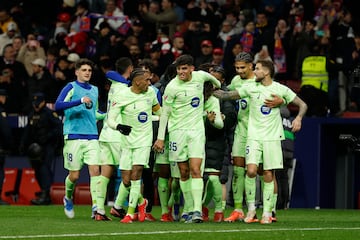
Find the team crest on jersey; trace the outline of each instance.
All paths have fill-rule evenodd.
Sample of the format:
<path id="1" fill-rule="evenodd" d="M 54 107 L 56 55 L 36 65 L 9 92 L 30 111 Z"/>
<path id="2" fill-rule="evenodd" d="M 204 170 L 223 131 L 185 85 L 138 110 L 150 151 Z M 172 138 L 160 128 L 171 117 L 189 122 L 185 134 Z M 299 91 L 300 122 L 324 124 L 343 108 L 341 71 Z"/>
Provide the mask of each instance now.
<path id="1" fill-rule="evenodd" d="M 138 116 L 138 121 L 142 123 L 143 123 L 147 122 L 148 118 L 148 114 L 145 112 L 140 112 Z"/>
<path id="2" fill-rule="evenodd" d="M 264 105 L 263 104 L 260 108 L 261 114 L 262 112 L 265 116 L 266 115 L 270 114 L 271 110 L 271 108 Z"/>
<path id="3" fill-rule="evenodd" d="M 248 104 L 246 100 L 242 99 L 240 101 L 240 105 L 241 109 L 244 109 L 242 110 L 246 109 Z"/>
<path id="4" fill-rule="evenodd" d="M 191 102 L 191 106 L 194 107 L 194 108 L 199 106 L 200 104 L 200 99 L 201 98 L 196 97 L 192 98 Z"/>

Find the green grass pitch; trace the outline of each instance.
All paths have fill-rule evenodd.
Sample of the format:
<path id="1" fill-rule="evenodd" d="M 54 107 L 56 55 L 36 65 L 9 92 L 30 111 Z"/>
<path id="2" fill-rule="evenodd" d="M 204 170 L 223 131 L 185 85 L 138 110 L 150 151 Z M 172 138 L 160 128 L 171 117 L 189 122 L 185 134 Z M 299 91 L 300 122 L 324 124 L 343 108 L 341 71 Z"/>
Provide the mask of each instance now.
<path id="1" fill-rule="evenodd" d="M 135 222 L 131 224 L 122 224 L 115 218 L 108 222 L 98 222 L 90 219 L 91 207 L 75 205 L 75 219 L 66 219 L 61 205 L 52 205 L 50 206 L 0 206 L 1 213 L 0 218 L 0 239 L 120 239 L 133 240 L 137 239 L 150 240 L 200 240 L 204 239 L 209 240 L 216 239 L 221 240 L 240 239 L 263 240 L 274 240 L 287 239 L 291 240 L 304 239 L 349 240 L 360 239 L 360 210 L 308 209 L 298 209 L 278 210 L 277 214 L 278 222 L 267 225 L 262 225 L 258 223 L 246 224 L 242 222 L 230 223 L 219 223 L 207 222 L 199 224 L 188 224 L 177 222 L 169 223 L 157 222 Z M 160 218 L 160 209 L 157 205 L 153 210 L 153 214 L 156 218 Z M 230 215 L 231 209 L 227 209 L 225 216 Z M 214 214 L 210 208 L 210 219 Z M 258 216 L 262 210 L 258 208 Z M 107 208 L 107 213 L 111 209 Z"/>

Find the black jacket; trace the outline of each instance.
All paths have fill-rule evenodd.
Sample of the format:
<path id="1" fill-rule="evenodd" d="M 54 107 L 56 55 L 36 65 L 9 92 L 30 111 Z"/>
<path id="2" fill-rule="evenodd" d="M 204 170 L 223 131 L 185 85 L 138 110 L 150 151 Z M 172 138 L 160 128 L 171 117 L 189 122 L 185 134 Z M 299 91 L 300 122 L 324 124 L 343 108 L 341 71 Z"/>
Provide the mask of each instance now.
<path id="1" fill-rule="evenodd" d="M 225 115 L 224 123 L 224 127 L 222 129 L 218 129 L 212 126 L 210 122 L 206 118 L 205 126 L 206 142 L 205 146 L 206 152 L 205 168 L 214 168 L 220 171 L 222 168 L 226 147 L 228 143 L 227 137 L 231 134 L 233 128 L 237 121 L 237 114 L 234 101 L 224 101 L 220 100 L 220 107 L 221 113 Z"/>

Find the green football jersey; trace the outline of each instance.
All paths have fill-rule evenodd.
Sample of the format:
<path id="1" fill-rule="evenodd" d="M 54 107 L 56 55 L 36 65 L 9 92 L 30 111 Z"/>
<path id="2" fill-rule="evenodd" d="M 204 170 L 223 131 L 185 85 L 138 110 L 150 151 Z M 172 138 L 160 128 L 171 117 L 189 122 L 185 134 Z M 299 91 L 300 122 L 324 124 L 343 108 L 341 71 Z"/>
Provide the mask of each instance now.
<path id="1" fill-rule="evenodd" d="M 242 98 L 238 100 L 238 104 L 239 104 L 237 129 L 240 136 L 246 137 L 247 136 L 247 132 L 249 117 L 249 110 L 250 98 L 248 97 L 242 97 Z M 238 75 L 236 75 L 232 80 L 230 85 L 228 86 L 229 90 L 235 90 L 245 85 L 255 85 L 255 75 L 253 78 L 247 79 L 243 79 Z"/>
<path id="2" fill-rule="evenodd" d="M 216 87 L 220 87 L 221 85 L 219 81 L 209 73 L 202 71 L 192 71 L 192 79 L 189 81 L 183 81 L 176 77 L 170 81 L 166 88 L 164 93 L 163 104 L 168 105 L 171 109 L 168 121 L 168 130 L 169 132 L 180 129 L 187 130 L 198 130 L 204 128 L 203 115 L 204 106 L 203 99 L 203 86 L 205 81 L 211 81 Z"/>
<path id="3" fill-rule="evenodd" d="M 157 96 L 153 88 L 149 87 L 147 92 L 138 94 L 131 91 L 131 88 L 127 88 L 121 91 L 114 97 L 108 113 L 108 123 L 111 128 L 116 129 L 117 124 L 121 123 L 132 127 L 131 133 L 127 136 L 123 136 L 123 148 L 135 148 L 151 146 L 153 139 L 152 116 L 152 107 L 158 104 Z"/>
<path id="4" fill-rule="evenodd" d="M 108 121 L 107 116 L 106 116 L 103 122 L 103 127 L 100 134 L 99 139 L 99 141 L 106 142 L 121 142 L 122 137 L 123 135 L 118 131 L 113 129 L 108 125 Z M 108 112 L 114 97 L 122 90 L 129 87 L 128 86 L 128 85 L 124 83 L 113 81 L 112 81 L 110 89 L 108 95 L 107 108 L 107 112 Z M 118 121 L 120 121 L 119 118 Z"/>
<path id="5" fill-rule="evenodd" d="M 277 82 L 272 82 L 272 84 L 268 86 L 265 86 L 260 83 L 249 85 L 245 87 L 243 86 L 236 89 L 241 97 L 250 97 L 250 107 L 248 129 L 248 134 L 247 138 L 253 140 L 260 140 L 264 141 L 277 140 L 284 140 L 284 132 L 282 123 L 282 119 L 280 113 L 280 108 L 271 108 L 267 107 L 264 103 L 265 99 L 271 99 L 273 94 L 277 95 L 282 98 L 288 103 L 292 102 L 297 95 L 288 87 Z"/>

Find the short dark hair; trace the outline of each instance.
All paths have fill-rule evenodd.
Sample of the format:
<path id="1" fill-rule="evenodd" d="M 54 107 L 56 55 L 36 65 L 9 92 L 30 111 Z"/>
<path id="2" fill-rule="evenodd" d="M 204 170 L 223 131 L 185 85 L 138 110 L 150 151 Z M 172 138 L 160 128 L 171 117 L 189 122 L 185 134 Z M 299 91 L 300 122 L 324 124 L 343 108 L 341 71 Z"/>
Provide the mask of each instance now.
<path id="1" fill-rule="evenodd" d="M 252 63 L 254 59 L 252 54 L 247 52 L 240 52 L 240 53 L 236 55 L 235 60 L 235 62 L 240 61 L 238 62 Z"/>
<path id="2" fill-rule="evenodd" d="M 116 60 L 115 64 L 115 68 L 118 73 L 123 74 L 124 74 L 126 70 L 129 66 L 133 65 L 133 63 L 131 59 L 127 57 L 120 57 L 120 58 Z"/>
<path id="3" fill-rule="evenodd" d="M 91 67 L 93 70 L 95 67 L 95 66 L 94 62 L 86 58 L 82 58 L 78 60 L 75 64 L 75 69 L 77 70 L 81 68 L 81 66 L 86 65 L 92 66 Z"/>
<path id="4" fill-rule="evenodd" d="M 176 67 L 183 65 L 192 65 L 194 64 L 194 60 L 192 56 L 188 54 L 185 54 L 180 56 L 176 59 L 175 63 Z"/>
<path id="5" fill-rule="evenodd" d="M 211 72 L 213 72 L 220 73 L 224 79 L 226 76 L 225 69 L 221 66 L 219 65 L 214 66 L 211 70 Z"/>
<path id="6" fill-rule="evenodd" d="M 145 68 L 151 72 L 149 73 L 154 73 L 155 69 L 155 66 L 151 59 L 147 58 L 142 59 L 139 63 L 138 66 L 141 67 Z"/>
<path id="7" fill-rule="evenodd" d="M 145 73 L 149 71 L 142 69 L 144 68 L 135 68 L 131 73 L 129 79 L 131 81 L 132 81 L 138 76 L 145 74 Z"/>
<path id="8" fill-rule="evenodd" d="M 258 63 L 262 65 L 262 67 L 264 67 L 268 69 L 270 73 L 270 77 L 273 78 L 275 74 L 275 70 L 274 63 L 272 61 L 268 60 L 259 60 L 255 63 L 258 64 Z"/>

